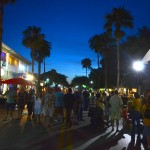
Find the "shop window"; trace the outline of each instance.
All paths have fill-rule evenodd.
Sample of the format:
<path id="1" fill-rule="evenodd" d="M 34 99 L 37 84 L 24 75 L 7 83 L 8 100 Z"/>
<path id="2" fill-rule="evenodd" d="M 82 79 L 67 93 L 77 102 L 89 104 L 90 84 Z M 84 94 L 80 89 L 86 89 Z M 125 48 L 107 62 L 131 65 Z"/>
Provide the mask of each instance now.
<path id="1" fill-rule="evenodd" d="M 17 67 L 19 63 L 19 61 L 14 58 L 10 56 L 9 59 L 9 64 Z"/>

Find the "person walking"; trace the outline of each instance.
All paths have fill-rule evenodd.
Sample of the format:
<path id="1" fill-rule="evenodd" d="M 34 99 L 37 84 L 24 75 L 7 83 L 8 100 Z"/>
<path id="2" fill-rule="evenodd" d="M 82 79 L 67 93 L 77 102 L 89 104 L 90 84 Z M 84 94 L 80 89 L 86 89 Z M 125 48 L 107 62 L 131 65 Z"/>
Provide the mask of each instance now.
<path id="1" fill-rule="evenodd" d="M 35 126 L 37 126 L 41 125 L 40 114 L 41 116 L 42 106 L 42 100 L 41 93 L 36 93 L 34 97 L 34 108 L 35 122 Z"/>
<path id="2" fill-rule="evenodd" d="M 54 111 L 55 96 L 53 90 L 48 87 L 47 86 L 45 90 L 46 90 L 42 98 L 42 105 L 43 103 L 42 110 L 43 108 L 42 112 L 44 119 L 44 125 L 45 129 L 47 127 L 51 127 L 53 119 Z"/>
<path id="3" fill-rule="evenodd" d="M 80 105 L 81 103 L 81 96 L 79 91 L 75 91 L 74 94 L 75 102 L 74 100 L 73 111 L 73 117 L 74 115 L 73 119 L 73 123 L 74 125 L 78 125 L 79 123 L 78 117 Z"/>
<path id="4" fill-rule="evenodd" d="M 123 105 L 122 98 L 117 94 L 119 94 L 117 89 L 116 91 L 115 89 L 114 93 L 113 97 L 112 95 L 109 102 L 111 109 L 110 107 L 111 115 L 111 119 L 112 127 L 112 131 L 114 131 L 114 121 L 116 118 L 116 132 L 120 131 L 119 130 L 119 121 L 121 117 L 121 110 Z"/>
<path id="5" fill-rule="evenodd" d="M 83 116 L 83 103 L 84 99 L 83 94 L 81 90 L 79 90 L 79 95 L 81 98 L 81 100 L 79 106 L 78 119 L 78 121 L 84 121 Z"/>
<path id="6" fill-rule="evenodd" d="M 75 99 L 74 95 L 72 94 L 72 90 L 73 89 L 69 88 L 67 93 L 65 94 L 63 98 L 65 110 L 66 112 L 66 128 L 71 128 L 72 126 L 72 122 L 71 117 L 74 103 Z"/>
<path id="7" fill-rule="evenodd" d="M 27 104 L 28 116 L 28 120 L 31 120 L 31 116 L 34 117 L 34 96 L 35 90 L 31 88 L 30 88 L 28 93 L 27 96 Z"/>
<path id="8" fill-rule="evenodd" d="M 135 94 L 134 92 L 134 96 L 132 104 L 131 119 L 132 123 L 131 121 L 132 125 L 131 134 L 131 141 L 134 141 L 135 139 L 135 130 L 137 126 L 137 131 L 138 137 L 136 138 L 140 139 L 140 133 L 141 133 L 140 129 L 140 125 L 141 111 L 141 102 L 140 95 L 136 92 Z"/>
<path id="9" fill-rule="evenodd" d="M 16 119 L 20 120 L 23 112 L 26 101 L 27 92 L 25 90 L 23 86 L 21 86 L 19 90 L 17 98 L 18 112 L 18 118 Z"/>
<path id="10" fill-rule="evenodd" d="M 144 129 L 143 134 L 146 138 L 147 142 L 147 149 L 150 150 L 150 95 L 148 95 L 146 99 L 146 102 L 143 107 L 143 117 Z"/>
<path id="11" fill-rule="evenodd" d="M 64 103 L 63 105 L 63 95 L 64 95 L 60 88 L 59 87 L 55 88 L 57 87 L 54 88 L 55 100 L 55 108 L 54 112 L 55 120 L 58 121 L 63 121 L 64 117 L 63 108 Z"/>
<path id="12" fill-rule="evenodd" d="M 101 128 L 99 129 L 104 129 L 104 111 L 105 109 L 104 100 L 102 96 L 102 94 L 97 94 L 96 99 L 96 109 L 97 107 L 96 112 L 96 127 Z"/>
<path id="13" fill-rule="evenodd" d="M 83 92 L 83 99 L 84 97 L 83 102 L 83 110 L 86 111 L 88 110 L 89 104 L 89 97 L 90 95 L 88 90 L 87 92 L 86 88 Z"/>
<path id="14" fill-rule="evenodd" d="M 123 129 L 126 130 L 127 129 L 127 125 L 128 115 L 128 110 L 127 105 L 123 105 L 122 113 L 121 117 L 122 116 L 123 125 Z"/>
<path id="15" fill-rule="evenodd" d="M 16 87 L 11 86 L 10 88 L 9 86 L 9 90 L 5 92 L 7 93 L 4 94 L 7 98 L 5 105 L 5 111 L 6 109 L 4 121 L 8 120 L 7 119 L 9 110 L 10 110 L 10 119 L 14 118 L 13 117 L 13 112 L 15 108 L 16 101 L 17 97 L 17 92 Z"/>

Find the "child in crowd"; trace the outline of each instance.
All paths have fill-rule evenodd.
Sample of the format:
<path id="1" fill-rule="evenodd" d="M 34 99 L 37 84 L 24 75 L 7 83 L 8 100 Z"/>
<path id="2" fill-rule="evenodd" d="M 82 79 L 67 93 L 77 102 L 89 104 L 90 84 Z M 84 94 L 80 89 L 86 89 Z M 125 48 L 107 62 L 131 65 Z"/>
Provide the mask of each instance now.
<path id="1" fill-rule="evenodd" d="M 127 105 L 124 105 L 122 110 L 122 114 L 123 124 L 123 129 L 126 129 L 127 125 L 128 114 L 128 110 Z"/>
<path id="2" fill-rule="evenodd" d="M 35 126 L 37 126 L 41 124 L 40 117 L 42 109 L 42 104 L 41 95 L 38 93 L 36 93 L 34 97 L 34 108 L 35 122 Z"/>

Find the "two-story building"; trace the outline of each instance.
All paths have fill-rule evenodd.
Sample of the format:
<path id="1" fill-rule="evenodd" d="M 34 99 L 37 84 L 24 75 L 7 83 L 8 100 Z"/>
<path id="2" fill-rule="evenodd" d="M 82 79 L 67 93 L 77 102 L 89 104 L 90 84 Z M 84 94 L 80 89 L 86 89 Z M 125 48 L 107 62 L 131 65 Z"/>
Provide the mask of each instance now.
<path id="1" fill-rule="evenodd" d="M 1 65 L 1 79 L 4 80 L 12 78 L 16 78 L 21 77 L 25 79 L 27 79 L 27 77 L 29 73 L 29 67 L 31 64 L 31 62 L 22 56 L 6 45 L 7 44 L 2 43 L 2 47 L 1 62 L 2 60 Z"/>
<path id="2" fill-rule="evenodd" d="M 8 79 L 17 77 L 22 76 L 23 78 L 27 78 L 27 74 L 29 73 L 29 67 L 31 64 L 31 62 L 19 54 L 17 53 L 9 47 L 3 43 L 2 46 L 2 52 L 1 56 L 2 60 L 1 65 L 2 65 L 1 69 L 2 67 L 2 79 Z"/>

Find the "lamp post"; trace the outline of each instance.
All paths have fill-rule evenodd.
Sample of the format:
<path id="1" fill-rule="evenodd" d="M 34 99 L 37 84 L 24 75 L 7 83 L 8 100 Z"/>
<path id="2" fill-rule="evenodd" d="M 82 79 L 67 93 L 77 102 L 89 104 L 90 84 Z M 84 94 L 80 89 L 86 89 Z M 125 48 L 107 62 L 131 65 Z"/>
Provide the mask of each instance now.
<path id="1" fill-rule="evenodd" d="M 93 90 L 93 81 L 91 81 L 90 80 L 89 85 L 90 90 Z"/>
<path id="2" fill-rule="evenodd" d="M 137 91 L 140 95 L 142 91 L 142 86 L 141 81 L 142 83 L 141 77 L 142 79 L 142 74 L 140 74 L 144 69 L 144 63 L 141 61 L 135 61 L 133 64 L 133 68 L 137 73 Z"/>

